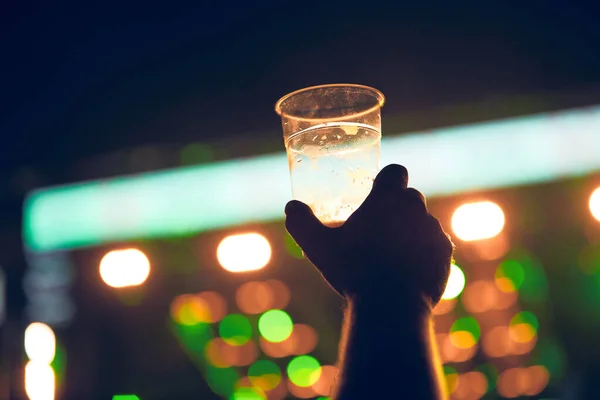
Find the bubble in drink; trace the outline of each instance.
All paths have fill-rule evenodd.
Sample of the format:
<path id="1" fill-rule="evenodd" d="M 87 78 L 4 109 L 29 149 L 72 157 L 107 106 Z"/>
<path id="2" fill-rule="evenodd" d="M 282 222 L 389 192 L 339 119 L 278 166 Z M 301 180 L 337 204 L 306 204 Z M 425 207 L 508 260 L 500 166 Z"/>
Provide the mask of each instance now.
<path id="1" fill-rule="evenodd" d="M 371 190 L 373 181 L 379 170 L 380 139 L 381 134 L 371 126 L 355 123 L 334 122 L 315 126 L 292 135 L 287 141 L 289 166 L 291 171 L 292 187 L 294 198 L 308 204 L 319 219 L 328 226 L 333 227 L 339 226 L 360 206 Z"/>

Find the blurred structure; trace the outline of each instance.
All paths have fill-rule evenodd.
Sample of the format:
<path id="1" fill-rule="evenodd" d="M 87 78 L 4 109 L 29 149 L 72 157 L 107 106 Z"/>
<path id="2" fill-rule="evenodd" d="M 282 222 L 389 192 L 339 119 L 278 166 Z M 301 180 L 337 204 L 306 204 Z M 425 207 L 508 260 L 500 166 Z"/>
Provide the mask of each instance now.
<path id="1" fill-rule="evenodd" d="M 275 154 L 239 160 L 199 165 L 34 191 L 25 203 L 24 236 L 30 266 L 26 283 L 32 306 L 28 315 L 32 322 L 25 335 L 25 350 L 29 356 L 25 386 L 31 400 L 56 392 L 56 399 L 85 398 L 94 394 L 119 400 L 186 397 L 240 399 L 327 398 L 335 375 L 341 303 L 310 265 L 279 222 L 290 193 L 285 155 Z M 459 246 L 446 291 L 434 312 L 436 335 L 450 395 L 452 399 L 509 398 L 528 396 L 559 397 L 567 375 L 567 365 L 587 366 L 582 351 L 593 315 L 600 291 L 600 190 L 589 191 L 600 169 L 600 107 L 589 108 L 436 130 L 395 137 L 384 131 L 383 163 L 400 162 L 409 168 L 412 185 L 424 191 L 431 207 Z M 208 150 L 193 144 L 182 149 L 182 160 Z M 55 353 L 51 358 L 50 331 L 56 334 Z"/>

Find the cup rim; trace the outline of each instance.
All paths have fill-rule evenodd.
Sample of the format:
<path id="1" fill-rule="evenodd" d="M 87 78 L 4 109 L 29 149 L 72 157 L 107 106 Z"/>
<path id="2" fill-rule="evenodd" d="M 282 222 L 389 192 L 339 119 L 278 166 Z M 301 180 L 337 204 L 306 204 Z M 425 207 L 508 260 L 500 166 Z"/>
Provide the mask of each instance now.
<path id="1" fill-rule="evenodd" d="M 376 110 L 377 109 L 382 107 L 385 103 L 385 97 L 381 91 L 369 86 L 359 84 L 338 83 L 334 84 L 328 84 L 309 86 L 289 93 L 280 98 L 275 104 L 275 112 L 282 117 L 285 116 L 290 116 L 297 120 L 312 121 L 323 121 L 330 120 L 330 118 L 314 118 L 298 117 L 289 113 L 285 113 L 282 109 L 282 105 L 284 102 L 292 97 L 302 93 L 318 89 L 338 87 L 346 87 L 358 89 L 362 89 L 371 93 L 377 101 L 377 104 L 365 110 L 352 114 L 353 117 L 367 114 Z"/>

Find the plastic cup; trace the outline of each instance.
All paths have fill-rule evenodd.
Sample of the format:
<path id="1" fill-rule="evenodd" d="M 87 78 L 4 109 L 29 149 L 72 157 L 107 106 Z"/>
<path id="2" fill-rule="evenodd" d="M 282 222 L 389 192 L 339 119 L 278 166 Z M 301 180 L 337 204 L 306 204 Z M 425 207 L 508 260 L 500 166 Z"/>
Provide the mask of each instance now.
<path id="1" fill-rule="evenodd" d="M 330 227 L 340 226 L 362 203 L 371 190 L 373 181 L 380 168 L 381 115 L 380 110 L 386 99 L 380 91 L 366 86 L 351 84 L 333 84 L 310 87 L 293 92 L 277 101 L 275 109 L 282 119 L 283 133 L 290 171 L 293 197 L 309 205 L 321 222 Z"/>

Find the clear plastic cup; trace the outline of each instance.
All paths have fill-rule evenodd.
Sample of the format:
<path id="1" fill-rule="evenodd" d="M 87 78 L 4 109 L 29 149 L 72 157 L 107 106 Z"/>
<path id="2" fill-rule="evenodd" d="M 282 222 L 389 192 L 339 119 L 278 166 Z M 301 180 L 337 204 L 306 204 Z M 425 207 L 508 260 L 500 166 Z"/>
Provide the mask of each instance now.
<path id="1" fill-rule="evenodd" d="M 283 133 L 291 177 L 293 197 L 309 205 L 321 222 L 330 227 L 340 226 L 362 203 L 371 190 L 373 181 L 380 168 L 381 115 L 380 110 L 386 99 L 380 91 L 366 86 L 351 84 L 333 84 L 310 87 L 293 92 L 281 98 L 276 104 L 275 109 L 282 119 Z"/>

